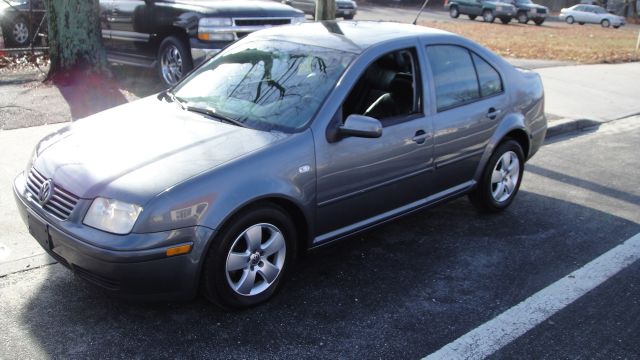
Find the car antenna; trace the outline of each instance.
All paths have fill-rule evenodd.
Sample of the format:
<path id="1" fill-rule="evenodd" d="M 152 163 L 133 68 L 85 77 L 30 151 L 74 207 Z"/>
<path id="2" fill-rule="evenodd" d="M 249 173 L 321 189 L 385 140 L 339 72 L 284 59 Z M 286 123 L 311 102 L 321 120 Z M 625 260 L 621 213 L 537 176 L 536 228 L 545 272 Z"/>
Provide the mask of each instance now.
<path id="1" fill-rule="evenodd" d="M 425 0 L 425 1 L 419 11 L 415 19 L 412 24 L 415 25 L 416 25 L 419 17 L 425 8 L 429 0 Z"/>

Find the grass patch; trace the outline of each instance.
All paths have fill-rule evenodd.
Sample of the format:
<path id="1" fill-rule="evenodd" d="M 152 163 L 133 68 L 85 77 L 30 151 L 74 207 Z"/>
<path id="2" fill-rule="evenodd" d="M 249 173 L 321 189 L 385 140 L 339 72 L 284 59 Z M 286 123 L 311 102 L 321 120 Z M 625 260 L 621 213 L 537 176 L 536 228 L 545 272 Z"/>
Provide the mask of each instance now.
<path id="1" fill-rule="evenodd" d="M 562 60 L 586 64 L 627 62 L 640 60 L 638 54 L 634 52 L 638 34 L 637 29 L 623 28 L 618 29 L 604 28 L 597 25 L 575 25 L 571 26 L 561 23 L 553 23 L 540 26 L 512 23 L 508 25 L 483 23 L 478 21 L 461 20 L 456 22 L 422 21 L 421 25 L 449 31 L 471 39 L 485 46 L 504 57 L 531 59 Z"/>

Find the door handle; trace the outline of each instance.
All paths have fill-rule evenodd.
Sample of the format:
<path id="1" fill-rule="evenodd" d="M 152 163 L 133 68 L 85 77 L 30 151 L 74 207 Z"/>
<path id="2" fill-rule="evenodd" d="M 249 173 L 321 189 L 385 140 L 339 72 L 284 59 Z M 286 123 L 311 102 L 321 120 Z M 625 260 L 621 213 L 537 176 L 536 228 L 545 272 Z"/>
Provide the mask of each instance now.
<path id="1" fill-rule="evenodd" d="M 424 130 L 417 130 L 412 140 L 418 144 L 423 144 L 429 136 Z"/>
<path id="2" fill-rule="evenodd" d="M 492 107 L 492 108 L 489 109 L 486 115 L 486 117 L 492 120 L 494 120 L 501 112 L 501 110 L 498 110 Z"/>

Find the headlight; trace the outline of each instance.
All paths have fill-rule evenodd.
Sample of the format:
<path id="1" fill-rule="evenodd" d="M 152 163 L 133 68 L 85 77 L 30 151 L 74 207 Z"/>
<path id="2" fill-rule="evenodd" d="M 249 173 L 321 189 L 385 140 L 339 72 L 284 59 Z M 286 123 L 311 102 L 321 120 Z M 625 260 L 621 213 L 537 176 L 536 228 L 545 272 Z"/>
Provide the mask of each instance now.
<path id="1" fill-rule="evenodd" d="M 233 21 L 229 18 L 201 18 L 199 21 L 199 27 L 216 27 L 231 26 Z"/>
<path id="2" fill-rule="evenodd" d="M 126 234 L 131 231 L 142 209 L 140 206 L 111 199 L 97 197 L 92 203 L 83 221 L 84 224 L 101 230 L 117 234 Z"/>
<path id="3" fill-rule="evenodd" d="M 304 23 L 305 21 L 305 17 L 303 16 L 299 16 L 301 17 L 296 17 L 292 18 L 291 23 L 292 24 L 297 24 Z"/>
<path id="4" fill-rule="evenodd" d="M 228 18 L 202 18 L 199 20 L 198 33 L 198 39 L 206 41 L 234 41 L 235 37 L 233 32 L 225 31 L 221 31 L 221 28 L 228 27 L 232 27 L 232 19 Z"/>

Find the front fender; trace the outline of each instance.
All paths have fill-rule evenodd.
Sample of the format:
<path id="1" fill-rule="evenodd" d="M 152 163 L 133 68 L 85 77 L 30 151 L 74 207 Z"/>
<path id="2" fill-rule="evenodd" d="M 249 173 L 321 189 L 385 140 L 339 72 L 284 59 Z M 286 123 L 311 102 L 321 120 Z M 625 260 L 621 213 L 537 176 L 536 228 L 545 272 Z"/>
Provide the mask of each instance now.
<path id="1" fill-rule="evenodd" d="M 304 215 L 309 225 L 314 215 L 316 176 L 312 132 L 308 130 L 301 133 L 288 136 L 284 139 L 263 149 L 208 171 L 164 191 L 147 204 L 134 230 L 136 232 L 150 232 L 163 231 L 197 225 L 217 230 L 234 214 L 249 204 L 266 199 L 279 199 L 295 205 Z"/>

